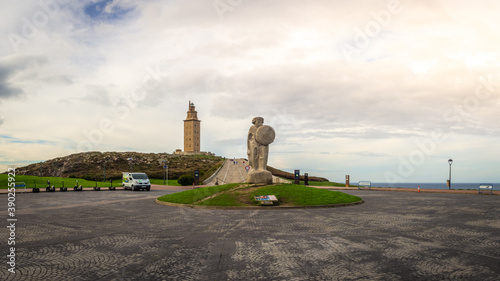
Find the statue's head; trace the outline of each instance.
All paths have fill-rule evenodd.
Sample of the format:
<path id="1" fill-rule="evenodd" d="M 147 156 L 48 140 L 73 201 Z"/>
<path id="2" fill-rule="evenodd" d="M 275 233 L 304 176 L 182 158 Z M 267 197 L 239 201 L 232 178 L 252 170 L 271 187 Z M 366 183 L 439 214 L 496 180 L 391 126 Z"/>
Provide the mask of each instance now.
<path id="1" fill-rule="evenodd" d="M 252 124 L 253 124 L 258 127 L 263 125 L 264 121 L 264 118 L 260 117 L 255 117 L 254 119 L 253 117 Z"/>

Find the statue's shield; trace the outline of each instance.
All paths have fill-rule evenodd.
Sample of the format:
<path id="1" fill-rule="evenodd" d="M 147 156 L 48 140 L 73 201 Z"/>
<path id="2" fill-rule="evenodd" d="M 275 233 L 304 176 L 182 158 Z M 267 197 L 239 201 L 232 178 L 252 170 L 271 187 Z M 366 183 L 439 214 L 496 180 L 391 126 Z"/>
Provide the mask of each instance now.
<path id="1" fill-rule="evenodd" d="M 258 143 L 262 144 L 263 145 L 268 145 L 272 143 L 274 141 L 275 137 L 275 132 L 273 128 L 269 126 L 265 125 L 261 126 L 256 130 L 256 132 L 255 137 Z"/>

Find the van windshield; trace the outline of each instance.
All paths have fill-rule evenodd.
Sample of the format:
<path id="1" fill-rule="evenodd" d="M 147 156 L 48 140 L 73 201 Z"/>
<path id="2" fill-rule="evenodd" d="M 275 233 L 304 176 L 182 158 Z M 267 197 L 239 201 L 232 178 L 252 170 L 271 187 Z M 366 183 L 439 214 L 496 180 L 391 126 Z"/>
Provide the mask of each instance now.
<path id="1" fill-rule="evenodd" d="M 143 173 L 133 173 L 132 176 L 135 179 L 148 179 L 147 175 Z"/>

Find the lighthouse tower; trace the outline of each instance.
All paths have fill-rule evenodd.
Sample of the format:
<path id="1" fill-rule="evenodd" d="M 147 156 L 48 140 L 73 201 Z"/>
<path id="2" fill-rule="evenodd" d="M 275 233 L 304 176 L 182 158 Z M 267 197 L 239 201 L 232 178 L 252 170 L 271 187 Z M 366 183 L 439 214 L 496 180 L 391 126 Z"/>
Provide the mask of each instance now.
<path id="1" fill-rule="evenodd" d="M 197 113 L 195 109 L 195 105 L 189 100 L 189 111 L 187 111 L 187 117 L 184 121 L 184 152 L 191 153 L 196 153 L 200 152 L 200 140 L 201 120 L 198 120 Z"/>

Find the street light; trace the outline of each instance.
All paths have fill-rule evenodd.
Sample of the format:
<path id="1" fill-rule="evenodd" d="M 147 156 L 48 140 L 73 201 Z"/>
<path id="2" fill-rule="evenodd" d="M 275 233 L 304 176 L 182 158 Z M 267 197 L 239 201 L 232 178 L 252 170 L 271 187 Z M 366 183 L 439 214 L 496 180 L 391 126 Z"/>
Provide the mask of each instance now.
<path id="1" fill-rule="evenodd" d="M 109 159 L 109 158 L 107 155 L 104 159 L 104 172 L 103 170 L 104 174 L 104 183 L 106 180 L 106 164 Z"/>
<path id="2" fill-rule="evenodd" d="M 448 184 L 449 182 L 448 186 L 449 184 L 449 189 L 451 189 L 451 166 L 453 162 L 452 158 L 451 160 L 450 158 L 448 161 L 450 167 L 449 172 L 449 177 Z"/>
<path id="3" fill-rule="evenodd" d="M 129 161 L 130 171 L 131 173 L 132 171 L 132 160 L 134 159 L 131 158 L 126 159 Z"/>
<path id="4" fill-rule="evenodd" d="M 163 160 L 164 166 L 163 164 L 164 170 L 164 185 L 166 185 L 166 180 L 168 183 L 168 168 L 167 161 L 165 160 Z"/>

